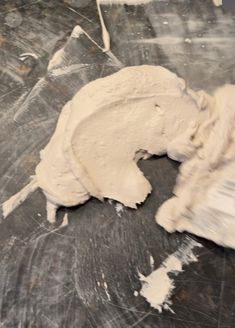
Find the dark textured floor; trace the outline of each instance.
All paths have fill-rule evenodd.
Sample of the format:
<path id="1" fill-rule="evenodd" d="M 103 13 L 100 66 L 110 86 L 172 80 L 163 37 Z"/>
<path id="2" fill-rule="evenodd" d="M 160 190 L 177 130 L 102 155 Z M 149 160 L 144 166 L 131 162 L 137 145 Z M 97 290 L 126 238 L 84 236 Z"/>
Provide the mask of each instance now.
<path id="1" fill-rule="evenodd" d="M 199 256 L 198 262 L 191 264 L 175 278 L 176 288 L 172 298 L 174 314 L 164 311 L 160 314 L 149 306 L 141 296 L 135 297 L 133 293 L 141 287 L 137 272 L 148 275 L 151 271 L 150 255 L 155 259 L 154 268 L 158 267 L 169 254 L 177 250 L 187 236 L 178 234 L 169 235 L 154 222 L 154 214 L 161 203 L 171 195 L 177 173 L 177 164 L 165 158 L 154 158 L 140 163 L 140 167 L 153 185 L 153 193 L 137 211 L 125 209 L 119 217 L 114 204 L 93 199 L 83 206 L 59 211 L 59 222 L 65 212 L 69 215 L 69 226 L 56 232 L 46 221 L 45 199 L 40 190 L 36 192 L 5 220 L 1 220 L 0 237 L 0 327 L 43 328 L 124 328 L 128 327 L 153 328 L 198 328 L 203 327 L 234 328 L 235 321 L 235 251 L 224 249 L 204 240 L 198 239 L 204 246 L 196 251 Z M 78 23 L 102 46 L 101 32 L 95 2 L 79 0 L 51 1 L 1 1 L 0 6 L 0 169 L 1 201 L 5 200 L 28 182 L 39 160 L 39 152 L 50 138 L 62 107 L 81 86 L 98 77 L 107 75 L 119 69 L 118 61 L 99 50 L 85 35 L 75 38 L 70 37 L 73 29 Z M 103 6 L 106 24 L 111 35 L 113 55 L 125 66 L 145 64 L 162 65 L 171 69 L 186 79 L 187 83 L 196 89 L 203 88 L 210 90 L 226 82 L 235 82 L 235 24 L 234 17 L 213 6 L 209 0 L 185 0 L 155 1 L 143 6 Z M 55 69 L 47 70 L 47 65 L 54 52 L 64 46 L 64 59 Z M 21 53 L 33 53 L 37 58 L 27 55 L 20 57 Z"/>

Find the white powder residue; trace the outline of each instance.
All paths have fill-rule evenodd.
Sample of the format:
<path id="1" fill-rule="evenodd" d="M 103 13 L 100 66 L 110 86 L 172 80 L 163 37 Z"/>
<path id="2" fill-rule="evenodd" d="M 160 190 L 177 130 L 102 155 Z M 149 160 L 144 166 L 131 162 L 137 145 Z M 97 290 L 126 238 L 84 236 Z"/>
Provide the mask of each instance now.
<path id="1" fill-rule="evenodd" d="M 159 269 L 153 271 L 150 275 L 146 277 L 141 274 L 139 274 L 141 282 L 143 280 L 143 285 L 140 294 L 149 302 L 152 307 L 156 309 L 161 313 L 163 309 L 173 312 L 173 310 L 169 307 L 172 303 L 170 299 L 172 294 L 175 287 L 174 282 L 168 275 L 169 273 L 173 273 L 176 275 L 183 271 L 183 266 L 193 262 L 197 262 L 197 257 L 192 253 L 193 248 L 198 247 L 202 247 L 202 245 L 191 239 L 190 239 L 180 247 L 179 250 L 170 255 L 162 264 Z"/>
<path id="2" fill-rule="evenodd" d="M 121 217 L 122 214 L 124 210 L 124 206 L 120 203 L 118 203 L 115 205 L 115 209 L 118 216 Z"/>

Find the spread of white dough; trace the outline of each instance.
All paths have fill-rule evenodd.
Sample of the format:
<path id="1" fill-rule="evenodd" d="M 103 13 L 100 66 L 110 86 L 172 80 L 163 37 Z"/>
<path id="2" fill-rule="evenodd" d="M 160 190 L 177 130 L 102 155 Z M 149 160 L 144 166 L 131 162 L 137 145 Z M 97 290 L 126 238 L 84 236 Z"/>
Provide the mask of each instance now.
<path id="1" fill-rule="evenodd" d="M 58 206 L 72 206 L 86 202 L 92 196 L 102 199 L 107 198 L 113 199 L 131 208 L 136 208 L 137 204 L 142 203 L 151 191 L 151 185 L 137 166 L 137 161 L 141 158 L 147 158 L 153 155 L 161 155 L 166 153 L 168 147 L 189 127 L 194 126 L 201 109 L 200 104 L 201 95 L 186 88 L 184 80 L 163 67 L 142 65 L 142 66 L 124 68 L 110 76 L 93 81 L 81 89 L 64 107 L 59 118 L 55 132 L 45 149 L 41 151 L 41 161 L 37 167 L 35 180 L 37 184 L 44 192 L 48 201 L 47 208 L 49 221 L 54 223 Z M 5 213 L 9 214 L 11 210 L 6 206 L 9 202 L 4 205 Z M 16 199 L 21 199 L 19 193 Z"/>

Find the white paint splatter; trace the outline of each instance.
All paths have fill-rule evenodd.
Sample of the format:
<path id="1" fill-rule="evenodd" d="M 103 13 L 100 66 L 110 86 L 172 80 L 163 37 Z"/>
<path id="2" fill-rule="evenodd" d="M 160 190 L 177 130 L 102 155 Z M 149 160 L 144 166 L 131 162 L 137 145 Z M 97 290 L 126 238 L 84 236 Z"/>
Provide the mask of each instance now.
<path id="1" fill-rule="evenodd" d="M 118 203 L 115 205 L 115 209 L 118 216 L 121 217 L 124 210 L 124 206 L 120 203 Z"/>
<path id="2" fill-rule="evenodd" d="M 139 294 L 138 291 L 134 291 L 134 295 L 136 298 Z"/>
<path id="3" fill-rule="evenodd" d="M 192 249 L 196 247 L 202 247 L 202 245 L 192 239 L 188 239 L 187 242 L 182 245 L 179 250 L 168 256 L 168 257 L 157 270 L 153 271 L 150 275 L 146 277 L 139 273 L 140 280 L 143 281 L 143 285 L 140 294 L 149 302 L 152 307 L 156 309 L 161 313 L 163 309 L 168 310 L 174 313 L 170 306 L 172 303 L 170 299 L 172 295 L 173 291 L 175 287 L 174 282 L 168 275 L 169 273 L 173 273 L 176 275 L 183 271 L 183 266 L 193 262 L 197 262 L 197 257 L 193 254 Z"/>

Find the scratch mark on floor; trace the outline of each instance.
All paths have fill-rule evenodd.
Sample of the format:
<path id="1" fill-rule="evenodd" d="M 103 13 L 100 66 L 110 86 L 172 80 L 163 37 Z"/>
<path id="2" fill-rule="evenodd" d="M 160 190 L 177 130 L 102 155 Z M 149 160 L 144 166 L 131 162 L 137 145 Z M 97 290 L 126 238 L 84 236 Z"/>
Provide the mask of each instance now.
<path id="1" fill-rule="evenodd" d="M 151 311 L 148 312 L 144 315 L 138 320 L 133 324 L 130 326 L 128 327 L 131 328 L 135 327 L 140 323 L 147 317 L 151 314 Z"/>
<path id="2" fill-rule="evenodd" d="M 93 23 L 93 21 L 89 19 L 89 18 L 84 15 L 80 13 L 76 10 L 70 7 L 67 7 L 69 10 L 75 13 L 84 19 L 91 23 Z"/>
<path id="3" fill-rule="evenodd" d="M 0 14 L 5 14 L 15 11 L 19 9 L 21 9 L 25 7 L 31 6 L 40 2 L 42 2 L 42 0 L 37 0 L 33 2 L 27 4 L 27 3 L 25 4 L 14 8 L 3 12 L 0 12 Z"/>
<path id="4" fill-rule="evenodd" d="M 47 319 L 46 320 L 52 324 L 53 326 L 54 327 L 59 328 L 58 324 L 54 322 L 44 314 L 43 313 L 43 317 Z"/>
<path id="5" fill-rule="evenodd" d="M 217 328 L 219 328 L 221 327 L 223 304 L 224 288 L 225 280 L 224 282 L 225 270 L 226 265 L 225 250 L 223 254 L 222 271 L 222 275 L 220 288 L 219 303 L 218 320 Z"/>

